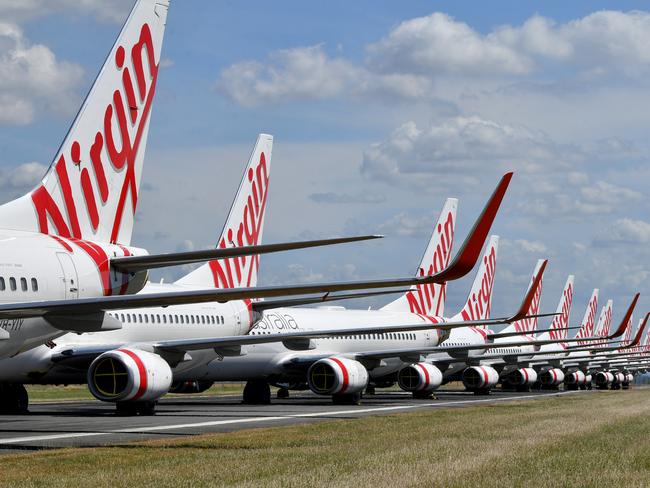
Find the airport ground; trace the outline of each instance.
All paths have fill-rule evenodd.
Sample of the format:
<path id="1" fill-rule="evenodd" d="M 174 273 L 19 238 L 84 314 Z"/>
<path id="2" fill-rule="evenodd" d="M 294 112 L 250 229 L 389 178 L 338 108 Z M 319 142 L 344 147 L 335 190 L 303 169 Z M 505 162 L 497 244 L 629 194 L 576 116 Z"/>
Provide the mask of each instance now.
<path id="1" fill-rule="evenodd" d="M 650 486 L 650 389 L 638 388 L 629 391 L 583 392 L 558 396 L 545 394 L 519 395 L 502 393 L 479 399 L 459 391 L 440 392 L 438 400 L 419 404 L 397 393 L 376 396 L 358 408 L 330 406 L 309 394 L 248 411 L 238 404 L 239 396 L 195 397 L 180 402 L 177 397 L 162 402 L 156 421 L 178 422 L 187 408 L 194 422 L 217 422 L 230 416 L 229 432 L 195 435 L 197 430 L 148 431 L 163 438 L 138 442 L 112 441 L 108 447 L 61 448 L 6 454 L 0 457 L 0 486 L 158 486 L 445 486 Z M 145 418 L 120 419 L 100 410 L 95 402 L 80 401 L 37 404 L 23 421 L 46 419 L 54 433 L 63 430 L 68 420 L 75 417 L 74 409 L 95 409 L 95 416 L 83 417 L 89 426 L 109 418 L 124 425 L 133 422 L 143 424 Z M 25 423 L 12 426 L 4 416 L 0 421 L 3 438 L 24 436 Z M 265 409 L 277 420 L 255 423 Z M 299 411 L 316 413 L 313 417 L 297 416 Z M 98 444 L 104 440 L 81 438 Z M 240 418 L 254 421 L 237 424 Z"/>

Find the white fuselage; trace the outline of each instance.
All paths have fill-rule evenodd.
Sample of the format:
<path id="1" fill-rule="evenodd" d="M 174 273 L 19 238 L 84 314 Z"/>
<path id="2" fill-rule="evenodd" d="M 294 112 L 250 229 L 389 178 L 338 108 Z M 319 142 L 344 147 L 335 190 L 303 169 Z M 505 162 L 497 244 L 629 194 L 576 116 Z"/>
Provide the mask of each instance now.
<path id="1" fill-rule="evenodd" d="M 95 297 L 116 294 L 134 293 L 140 290 L 146 281 L 146 272 L 132 275 L 109 270 L 109 257 L 147 254 L 144 250 L 137 248 L 56 237 L 39 233 L 0 229 L 0 304 Z M 42 317 L 0 319 L 0 327 L 9 333 L 9 338 L 0 341 L 0 358 L 5 358 L 38 346 L 65 333 Z"/>
<path id="2" fill-rule="evenodd" d="M 85 372 L 55 364 L 51 359 L 67 349 L 101 349 L 131 346 L 150 349 L 152 344 L 162 340 L 211 338 L 245 334 L 251 327 L 251 317 L 245 303 L 241 301 L 222 303 L 191 304 L 158 308 L 117 311 L 110 313 L 124 324 L 121 330 L 82 334 L 68 334 L 57 339 L 55 347 L 41 346 L 13 358 L 0 361 L 0 381 L 51 383 L 85 383 Z M 199 379 L 226 381 L 247 379 L 280 375 L 283 371 L 278 364 L 303 356 L 351 355 L 356 352 L 379 351 L 390 349 L 423 348 L 436 346 L 444 336 L 439 330 L 382 334 L 366 334 L 313 340 L 297 345 L 290 342 L 242 346 L 240 356 L 225 356 L 213 350 L 190 351 L 189 357 L 174 368 L 174 380 Z M 323 307 L 319 308 L 286 308 L 265 311 L 250 333 L 254 335 L 389 325 L 424 324 L 429 320 L 421 315 L 403 312 L 345 310 L 341 307 Z M 403 364 L 399 359 L 380 361 L 374 371 L 383 376 L 400 368 Z M 188 287 L 147 284 L 141 293 L 177 291 Z"/>

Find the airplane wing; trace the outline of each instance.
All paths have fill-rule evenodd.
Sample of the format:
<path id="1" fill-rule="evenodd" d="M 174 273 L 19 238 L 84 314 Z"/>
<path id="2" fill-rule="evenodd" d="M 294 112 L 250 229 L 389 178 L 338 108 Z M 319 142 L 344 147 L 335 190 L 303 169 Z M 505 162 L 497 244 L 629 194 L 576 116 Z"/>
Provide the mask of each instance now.
<path id="1" fill-rule="evenodd" d="M 235 300 L 269 298 L 369 289 L 405 287 L 435 283 L 442 283 L 464 277 L 475 265 L 513 174 L 508 173 L 503 176 L 452 262 L 441 271 L 433 275 L 391 279 L 281 286 L 221 289 L 192 290 L 162 293 L 155 293 L 85 298 L 69 300 L 11 303 L 0 305 L 0 319 L 36 317 L 41 316 L 56 317 L 51 323 L 62 330 L 74 330 L 57 324 L 64 324 L 72 318 L 77 319 L 81 316 L 89 316 L 88 323 L 100 321 L 97 316 L 108 310 L 166 306 L 206 302 L 224 302 Z M 79 329 L 84 332 L 98 329 Z"/>
<path id="2" fill-rule="evenodd" d="M 382 235 L 364 235 L 351 237 L 315 240 L 270 244 L 224 248 L 218 248 L 202 250 L 151 255 L 116 257 L 110 259 L 110 266 L 122 272 L 134 272 L 163 267 L 175 266 L 220 259 L 301 249 L 384 238 Z"/>

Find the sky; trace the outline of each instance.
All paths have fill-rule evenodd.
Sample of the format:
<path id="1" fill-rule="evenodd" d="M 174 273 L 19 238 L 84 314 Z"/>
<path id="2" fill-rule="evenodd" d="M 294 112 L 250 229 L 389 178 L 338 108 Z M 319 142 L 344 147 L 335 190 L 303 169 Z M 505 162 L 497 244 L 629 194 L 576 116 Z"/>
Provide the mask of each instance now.
<path id="1" fill-rule="evenodd" d="M 509 1 L 477 2 L 340 2 L 172 0 L 163 47 L 162 66 L 152 117 L 133 244 L 157 253 L 214 246 L 257 134 L 264 131 L 275 136 L 265 243 L 378 232 L 387 236 L 380 241 L 262 257 L 259 283 L 270 284 L 408 276 L 415 271 L 445 198 L 460 198 L 456 239 L 458 246 L 503 172 L 516 172 L 492 231 L 501 237 L 494 289 L 493 316 L 508 315 L 519 304 L 538 258 L 548 258 L 541 310 L 554 311 L 568 273 L 576 275 L 572 323 L 579 323 L 592 288 L 600 288 L 601 305 L 612 297 L 616 321 L 637 290 L 643 294 L 636 316 L 649 310 L 650 251 L 648 110 L 650 103 L 650 15 L 644 2 L 531 2 Z M 7 201 L 29 190 L 43 176 L 132 5 L 132 0 L 0 0 L 0 200 Z M 472 275 L 448 286 L 447 312 L 452 314 L 463 304 L 473 279 Z M 151 278 L 173 280 L 188 270 L 180 268 L 153 273 Z M 357 307 L 377 307 L 390 299 L 380 297 L 346 304 Z"/>

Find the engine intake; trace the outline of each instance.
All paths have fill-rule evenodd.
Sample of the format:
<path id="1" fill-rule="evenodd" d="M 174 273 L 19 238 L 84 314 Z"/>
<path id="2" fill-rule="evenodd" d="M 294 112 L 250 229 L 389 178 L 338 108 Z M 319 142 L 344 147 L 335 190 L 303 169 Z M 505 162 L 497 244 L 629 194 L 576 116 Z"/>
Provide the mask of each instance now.
<path id="1" fill-rule="evenodd" d="M 580 386 L 586 384 L 586 376 L 583 371 L 577 370 L 566 375 L 564 380 L 565 384 L 569 385 L 573 385 Z"/>
<path id="2" fill-rule="evenodd" d="M 533 384 L 537 381 L 538 376 L 536 371 L 532 368 L 522 368 L 509 372 L 503 376 L 502 381 L 503 382 L 513 386 L 529 386 Z"/>
<path id="3" fill-rule="evenodd" d="M 496 385 L 499 380 L 499 373 L 493 368 L 489 366 L 472 366 L 467 368 L 463 371 L 462 378 L 463 383 L 466 388 L 471 391 L 488 389 Z"/>
<path id="4" fill-rule="evenodd" d="M 420 362 L 402 368 L 398 373 L 398 384 L 401 389 L 408 392 L 427 392 L 435 390 L 441 385 L 443 378 L 442 372 L 434 365 L 424 362 Z"/>
<path id="5" fill-rule="evenodd" d="M 88 370 L 87 376 L 89 391 L 99 400 L 108 402 L 143 401 L 157 400 L 169 391 L 172 381 L 172 372 L 168 363 L 158 355 L 141 350 L 124 348 L 103 353 L 92 362 Z"/>
<path id="6" fill-rule="evenodd" d="M 605 387 L 613 383 L 614 379 L 614 375 L 609 372 L 600 371 L 593 376 L 593 380 L 597 387 Z"/>
<path id="7" fill-rule="evenodd" d="M 307 373 L 309 387 L 314 393 L 322 395 L 340 395 L 357 393 L 363 391 L 368 382 L 368 373 L 365 367 L 358 361 L 342 357 L 333 357 L 320 360 L 311 365 Z"/>
<path id="8" fill-rule="evenodd" d="M 550 386 L 554 387 L 559 385 L 563 382 L 565 378 L 565 374 L 561 369 L 557 368 L 553 368 L 546 370 L 539 374 L 539 379 L 540 383 L 544 386 Z"/>

